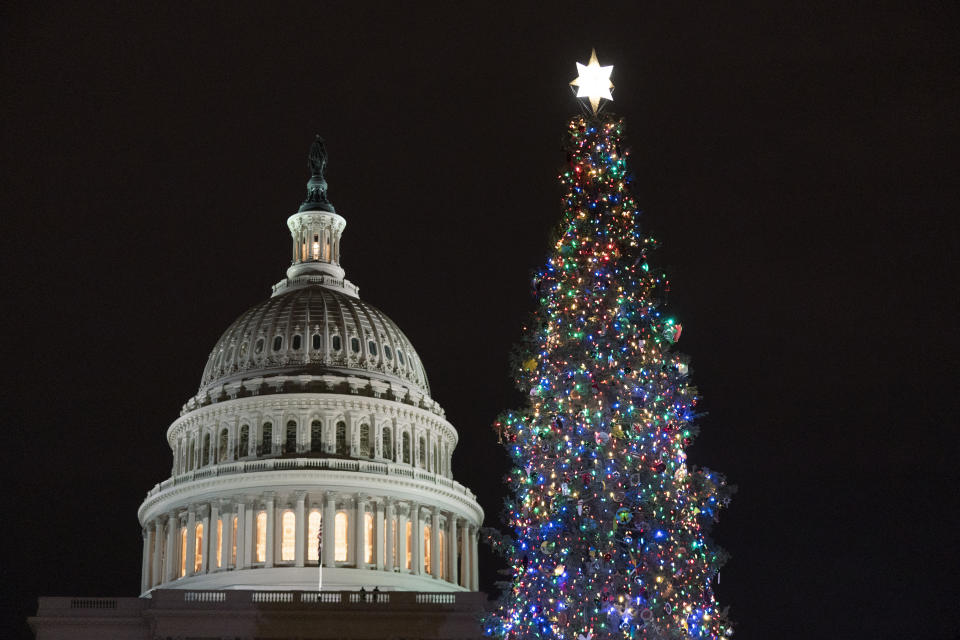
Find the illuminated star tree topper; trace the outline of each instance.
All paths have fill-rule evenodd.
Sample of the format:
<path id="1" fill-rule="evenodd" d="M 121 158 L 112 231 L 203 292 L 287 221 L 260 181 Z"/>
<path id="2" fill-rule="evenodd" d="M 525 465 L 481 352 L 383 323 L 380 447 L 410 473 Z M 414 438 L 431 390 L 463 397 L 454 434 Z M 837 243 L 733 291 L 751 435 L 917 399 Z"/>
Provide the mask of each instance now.
<path id="1" fill-rule="evenodd" d="M 594 114 L 597 115 L 600 99 L 613 100 L 611 90 L 614 86 L 610 78 L 614 65 L 600 66 L 595 49 L 593 48 L 589 62 L 585 65 L 577 62 L 578 77 L 569 84 L 577 89 L 577 98 L 584 97 L 588 98 Z"/>

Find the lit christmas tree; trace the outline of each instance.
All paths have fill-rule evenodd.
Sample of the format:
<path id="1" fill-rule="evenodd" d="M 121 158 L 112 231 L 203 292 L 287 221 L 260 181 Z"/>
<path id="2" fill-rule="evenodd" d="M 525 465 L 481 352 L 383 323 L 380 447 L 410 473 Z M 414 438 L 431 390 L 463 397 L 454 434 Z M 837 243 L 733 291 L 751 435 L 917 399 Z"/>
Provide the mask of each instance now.
<path id="1" fill-rule="evenodd" d="M 561 638 L 566 640 L 720 638 L 732 635 L 732 626 L 715 600 L 712 584 L 725 557 L 706 537 L 720 509 L 729 502 L 730 489 L 722 476 L 705 469 L 688 468 L 685 450 L 695 436 L 697 392 L 690 382 L 687 358 L 671 350 L 681 333 L 681 325 L 662 311 L 670 282 L 649 261 L 656 240 L 640 232 L 638 207 L 630 188 L 622 120 L 599 112 L 600 99 L 611 99 L 610 67 L 600 67 L 594 52 L 588 65 L 579 65 L 578 96 L 590 98 L 591 114 L 571 120 L 567 131 L 568 166 L 559 178 L 564 188 L 563 213 L 555 248 L 532 284 L 539 305 L 525 335 L 516 366 L 517 382 L 530 398 L 524 409 L 502 415 L 494 426 L 514 462 L 505 513 L 515 537 L 493 539 L 510 560 L 512 575 L 497 612 L 486 621 L 487 634 L 510 640 Z"/>

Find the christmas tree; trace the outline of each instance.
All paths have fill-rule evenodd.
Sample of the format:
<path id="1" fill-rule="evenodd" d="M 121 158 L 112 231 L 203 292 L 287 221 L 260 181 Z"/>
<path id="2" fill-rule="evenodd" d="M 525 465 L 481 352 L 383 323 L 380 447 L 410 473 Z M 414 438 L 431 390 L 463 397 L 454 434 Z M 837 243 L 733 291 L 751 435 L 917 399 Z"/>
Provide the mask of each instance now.
<path id="1" fill-rule="evenodd" d="M 530 399 L 522 410 L 503 414 L 494 425 L 513 462 L 505 514 L 514 536 L 494 538 L 494 544 L 509 558 L 512 576 L 497 611 L 486 620 L 486 633 L 509 640 L 560 638 L 571 640 L 618 638 L 658 639 L 719 638 L 733 635 L 732 626 L 718 606 L 712 586 L 725 555 L 708 540 L 708 532 L 731 493 L 722 475 L 686 465 L 686 450 L 695 436 L 697 392 L 690 381 L 688 359 L 673 350 L 682 326 L 663 310 L 670 282 L 650 261 L 657 242 L 640 230 L 638 206 L 631 191 L 622 120 L 597 110 L 601 99 L 610 99 L 610 67 L 600 67 L 594 53 L 589 64 L 580 66 L 579 95 L 590 97 L 590 113 L 570 120 L 565 138 L 569 162 L 559 179 L 564 189 L 562 218 L 553 250 L 532 284 L 538 304 L 515 362 L 517 382 Z"/>

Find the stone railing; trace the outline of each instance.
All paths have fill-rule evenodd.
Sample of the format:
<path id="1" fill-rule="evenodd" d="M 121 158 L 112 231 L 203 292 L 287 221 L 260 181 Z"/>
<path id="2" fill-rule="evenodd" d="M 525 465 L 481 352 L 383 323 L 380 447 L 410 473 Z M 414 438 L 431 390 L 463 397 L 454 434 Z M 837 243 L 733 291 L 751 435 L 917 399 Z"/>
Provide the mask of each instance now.
<path id="1" fill-rule="evenodd" d="M 249 461 L 237 461 L 200 468 L 167 479 L 156 485 L 148 492 L 147 497 L 151 497 L 171 487 L 207 478 L 247 473 L 292 470 L 325 470 L 344 471 L 404 477 L 437 485 L 475 500 L 475 495 L 462 484 L 438 474 L 411 467 L 407 465 L 363 460 L 331 458 L 269 458 Z"/>

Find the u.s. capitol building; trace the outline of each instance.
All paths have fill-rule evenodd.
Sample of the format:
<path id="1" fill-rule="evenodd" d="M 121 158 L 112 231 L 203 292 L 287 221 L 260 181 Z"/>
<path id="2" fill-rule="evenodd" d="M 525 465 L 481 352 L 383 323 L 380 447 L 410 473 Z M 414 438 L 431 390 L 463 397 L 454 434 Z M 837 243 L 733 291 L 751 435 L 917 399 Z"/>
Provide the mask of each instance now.
<path id="1" fill-rule="evenodd" d="M 171 475 L 149 491 L 137 514 L 144 531 L 140 598 L 41 598 L 38 615 L 29 621 L 39 639 L 94 637 L 164 638 L 187 637 L 413 638 L 474 637 L 480 634 L 475 618 L 485 599 L 478 589 L 477 541 L 483 513 L 472 492 L 454 480 L 450 461 L 459 436 L 430 392 L 426 374 L 412 343 L 382 311 L 361 300 L 340 263 L 340 240 L 347 222 L 329 202 L 324 172 L 328 154 L 319 136 L 310 148 L 308 198 L 286 222 L 292 236 L 291 265 L 268 299 L 243 313 L 225 331 L 209 355 L 197 394 L 189 399 L 165 435 L 172 454 Z"/>

